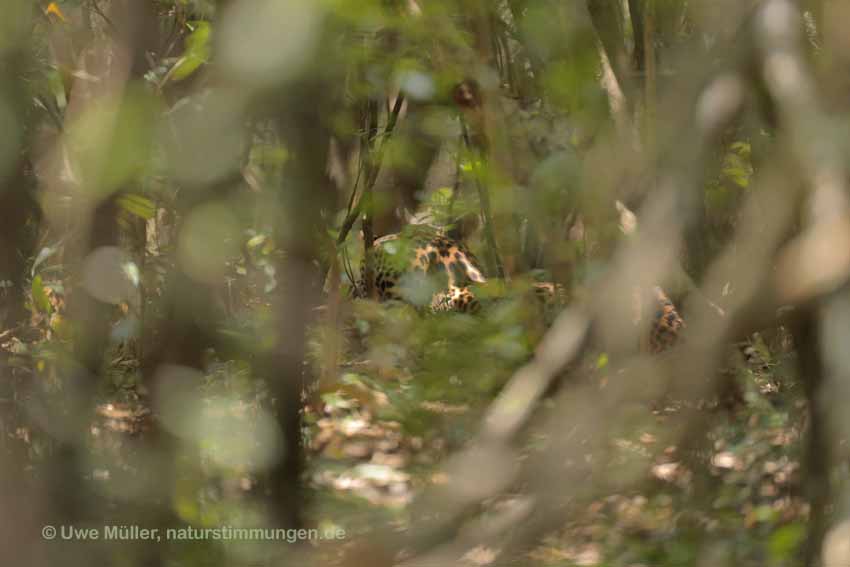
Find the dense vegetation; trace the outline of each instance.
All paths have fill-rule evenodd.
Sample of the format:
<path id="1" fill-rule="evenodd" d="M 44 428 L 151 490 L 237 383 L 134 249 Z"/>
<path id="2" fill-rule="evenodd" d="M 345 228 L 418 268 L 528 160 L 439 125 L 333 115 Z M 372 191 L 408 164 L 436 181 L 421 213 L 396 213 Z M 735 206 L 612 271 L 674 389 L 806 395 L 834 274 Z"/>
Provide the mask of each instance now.
<path id="1" fill-rule="evenodd" d="M 397 565 L 850 565 L 847 499 L 850 312 L 850 188 L 848 139 L 850 48 L 844 29 L 850 7 L 821 0 L 0 0 L 0 561 L 1 565 Z M 451 285 L 474 296 L 476 309 L 457 310 Z M 437 238 L 459 263 L 439 271 Z M 422 277 L 408 268 L 412 257 L 431 264 Z M 672 344 L 654 348 L 665 321 Z M 378 301 L 390 286 L 401 300 Z M 673 304 L 657 303 L 662 288 Z"/>

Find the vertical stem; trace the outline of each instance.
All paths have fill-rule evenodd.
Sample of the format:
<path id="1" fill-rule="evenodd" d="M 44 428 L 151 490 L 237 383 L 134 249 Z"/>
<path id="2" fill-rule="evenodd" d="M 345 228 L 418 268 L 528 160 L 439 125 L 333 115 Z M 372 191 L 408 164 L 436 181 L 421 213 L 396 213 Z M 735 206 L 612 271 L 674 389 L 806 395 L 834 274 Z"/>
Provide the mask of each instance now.
<path id="1" fill-rule="evenodd" d="M 381 164 L 385 146 L 389 140 L 397 123 L 398 117 L 404 102 L 404 96 L 400 93 L 397 98 L 387 124 L 384 131 L 383 141 L 378 149 L 376 157 L 373 160 L 373 165 L 369 170 L 364 172 L 364 168 L 362 162 L 358 176 L 358 182 L 362 173 L 366 173 L 363 177 L 365 178 L 364 187 L 369 188 L 373 187 L 377 179 Z M 345 241 L 347 235 L 354 224 L 359 217 L 363 209 L 363 201 L 361 197 L 350 209 L 348 214 L 342 224 L 336 243 L 337 247 L 341 246 Z M 352 193 L 352 202 L 355 197 L 357 181 L 355 187 Z"/>
<path id="2" fill-rule="evenodd" d="M 499 251 L 495 235 L 495 231 L 493 226 L 492 211 L 489 193 L 486 187 L 476 172 L 474 176 L 479 198 L 481 208 L 483 224 L 483 229 L 488 250 L 488 268 L 496 273 L 498 278 L 504 280 L 506 275 Z M 466 124 L 461 118 L 464 141 L 467 148 L 472 152 L 474 157 L 480 157 L 479 152 L 474 151 L 471 145 Z"/>
<path id="3" fill-rule="evenodd" d="M 0 283 L 0 329 L 10 329 L 26 319 L 27 312 L 24 302 L 24 290 L 27 258 L 32 257 L 34 227 L 28 227 L 28 222 L 37 220 L 37 206 L 34 197 L 34 176 L 29 162 L 31 113 L 30 93 L 25 80 L 32 52 L 30 29 L 31 23 L 24 18 L 12 18 L 11 25 L 3 27 L 6 32 L 18 31 L 4 37 L 4 48 L 0 53 L 0 103 L 22 121 L 17 124 L 21 130 L 6 127 L 5 156 L 19 156 L 0 179 Z M 45 542 L 36 535 L 41 531 L 38 525 L 44 523 L 43 510 L 47 504 L 41 482 L 33 482 L 34 475 L 28 470 L 30 445 L 6 433 L 26 424 L 26 411 L 19 402 L 18 390 L 21 377 L 10 368 L 2 367 L 3 379 L 0 385 L 0 432 L 4 433 L 0 467 L 0 501 L 4 502 L 0 514 L 0 565 L 49 565 L 38 551 Z"/>
<path id="4" fill-rule="evenodd" d="M 275 417 L 283 436 L 286 453 L 270 470 L 267 481 L 268 498 L 278 527 L 295 528 L 302 526 L 306 494 L 303 488 L 304 450 L 302 442 L 301 397 L 305 384 L 312 384 L 310 365 L 305 365 L 307 350 L 307 330 L 314 321 L 314 307 L 320 302 L 321 276 L 316 268 L 322 240 L 316 236 L 325 232 L 325 222 L 321 212 L 331 209 L 333 201 L 332 182 L 326 172 L 329 156 L 330 130 L 327 124 L 326 110 L 331 104 L 327 97 L 327 84 L 304 77 L 287 85 L 276 122 L 285 143 L 299 157 L 288 164 L 287 181 L 279 183 L 278 190 L 284 206 L 280 212 L 279 227 L 288 227 L 282 239 L 287 253 L 280 266 L 280 273 L 287 275 L 278 301 L 277 342 L 272 353 L 262 357 L 263 373 L 270 377 L 270 385 L 275 403 Z"/>
<path id="5" fill-rule="evenodd" d="M 644 0 L 628 0 L 628 4 L 633 33 L 634 43 L 633 59 L 634 63 L 634 68 L 639 72 L 643 71 L 645 62 L 645 52 L 644 43 L 645 39 L 644 26 L 644 13 L 643 4 Z"/>
<path id="6" fill-rule="evenodd" d="M 799 372 L 802 377 L 809 410 L 808 434 L 806 440 L 804 464 L 805 470 L 805 491 L 809 499 L 811 510 L 808 525 L 808 532 L 803 551 L 804 557 L 803 565 L 815 565 L 820 554 L 823 539 L 827 525 L 827 508 L 830 502 L 829 463 L 831 459 L 830 445 L 827 438 L 825 409 L 819 396 L 822 388 L 824 367 L 820 352 L 819 327 L 816 310 L 810 308 L 797 319 L 794 331 L 794 338 L 799 354 Z"/>
<path id="7" fill-rule="evenodd" d="M 338 254 L 332 254 L 331 259 L 331 266 L 327 280 L 329 284 L 326 315 L 324 319 L 325 330 L 323 339 L 324 353 L 318 387 L 319 393 L 334 383 L 339 362 L 341 346 L 338 330 L 340 304 L 341 300 L 340 289 L 340 259 Z M 310 400 L 316 400 L 315 396 L 311 393 Z"/>
<path id="8" fill-rule="evenodd" d="M 657 73 L 654 43 L 655 29 L 655 9 L 653 1 L 649 0 L 644 6 L 643 21 L 643 35 L 645 74 L 644 119 L 645 129 L 645 143 L 648 160 L 652 168 L 652 175 L 654 179 L 654 166 L 656 151 L 656 103 Z"/>
<path id="9" fill-rule="evenodd" d="M 374 283 L 374 269 L 373 246 L 374 239 L 373 222 L 374 209 L 373 190 L 374 182 L 366 184 L 361 198 L 362 204 L 362 226 L 364 245 L 364 272 L 363 277 L 365 284 L 365 292 L 368 298 L 377 299 Z M 378 118 L 379 108 L 376 100 L 370 99 L 365 103 L 363 116 L 364 132 L 361 141 L 361 158 L 363 167 L 367 173 L 367 180 L 377 179 L 377 167 L 375 149 L 378 130 Z"/>

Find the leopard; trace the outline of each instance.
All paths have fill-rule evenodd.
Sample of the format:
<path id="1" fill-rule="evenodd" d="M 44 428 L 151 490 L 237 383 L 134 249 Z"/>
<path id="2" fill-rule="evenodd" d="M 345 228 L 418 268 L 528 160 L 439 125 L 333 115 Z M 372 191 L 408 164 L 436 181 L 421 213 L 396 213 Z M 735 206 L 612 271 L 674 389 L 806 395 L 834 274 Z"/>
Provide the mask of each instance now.
<path id="1" fill-rule="evenodd" d="M 648 340 L 648 346 L 650 354 L 659 354 L 675 346 L 679 341 L 685 329 L 685 322 L 673 302 L 660 286 L 653 286 L 652 293 L 655 304 L 655 310 L 650 323 L 650 334 Z"/>
<path id="2" fill-rule="evenodd" d="M 383 236 L 373 241 L 374 274 L 373 285 L 378 301 L 406 301 L 401 291 L 403 278 L 408 274 L 438 277 L 438 287 L 426 309 L 433 313 L 455 313 L 476 314 L 481 312 L 483 302 L 477 297 L 475 287 L 489 282 L 482 265 L 464 242 L 438 229 L 416 225 L 401 232 Z M 646 347 L 651 354 L 660 354 L 679 343 L 686 327 L 685 322 L 674 303 L 660 286 L 652 286 L 649 325 Z M 564 286 L 560 282 L 532 282 L 530 289 L 543 313 L 550 313 L 566 307 L 567 297 Z M 361 264 L 361 274 L 353 289 L 353 297 L 366 298 L 365 266 Z"/>
<path id="3" fill-rule="evenodd" d="M 479 261 L 464 243 L 447 235 L 440 230 L 420 225 L 415 225 L 402 233 L 388 234 L 373 241 L 374 277 L 373 285 L 378 301 L 405 300 L 401 291 L 403 277 L 408 274 L 437 278 L 440 290 L 433 294 L 429 307 L 432 312 L 478 313 L 482 305 L 470 287 L 474 284 L 483 284 L 487 282 Z M 354 296 L 362 298 L 367 296 L 365 260 L 361 267 L 361 276 L 354 289 Z"/>

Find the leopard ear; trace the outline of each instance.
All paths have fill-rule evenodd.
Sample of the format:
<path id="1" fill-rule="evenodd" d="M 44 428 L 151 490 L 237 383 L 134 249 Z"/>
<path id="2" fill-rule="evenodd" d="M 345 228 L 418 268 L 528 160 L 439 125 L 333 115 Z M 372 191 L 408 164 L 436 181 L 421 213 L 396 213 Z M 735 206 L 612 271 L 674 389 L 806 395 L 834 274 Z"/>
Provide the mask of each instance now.
<path id="1" fill-rule="evenodd" d="M 416 216 L 406 207 L 400 207 L 397 212 L 398 214 L 403 220 L 405 224 L 416 224 Z"/>
<path id="2" fill-rule="evenodd" d="M 435 225 L 433 214 L 430 209 L 424 208 L 418 211 L 412 211 L 406 207 L 399 207 L 397 214 L 398 217 L 404 220 L 404 225 Z"/>

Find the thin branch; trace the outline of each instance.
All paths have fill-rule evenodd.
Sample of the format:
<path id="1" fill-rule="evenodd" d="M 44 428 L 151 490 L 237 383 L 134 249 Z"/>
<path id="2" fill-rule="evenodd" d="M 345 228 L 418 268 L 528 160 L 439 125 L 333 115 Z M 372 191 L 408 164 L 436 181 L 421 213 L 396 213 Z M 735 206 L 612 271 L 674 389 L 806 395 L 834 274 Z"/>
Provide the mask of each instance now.
<path id="1" fill-rule="evenodd" d="M 626 49 L 623 39 L 623 31 L 622 26 L 623 16 L 618 0 L 587 0 L 587 6 L 592 24 L 601 45 L 601 49 L 607 57 L 611 70 L 622 92 L 631 92 L 631 83 L 629 78 L 630 70 Z M 626 104 L 632 104 L 631 96 L 625 98 Z"/>
<path id="2" fill-rule="evenodd" d="M 496 240 L 489 192 L 487 188 L 481 180 L 477 171 L 473 175 L 479 197 L 483 223 L 483 230 L 488 251 L 488 258 L 492 268 L 500 279 L 504 280 L 506 276 Z M 475 157 L 480 157 L 480 152 L 476 152 L 472 146 L 465 121 L 461 118 L 461 123 L 463 135 L 463 139 L 466 147 Z"/>
<path id="3" fill-rule="evenodd" d="M 361 199 L 363 215 L 361 223 L 363 234 L 364 258 L 363 275 L 366 296 L 373 299 L 377 298 L 374 282 L 374 270 L 373 245 L 374 238 L 373 227 L 373 188 L 374 182 L 366 184 Z M 363 121 L 364 129 L 360 144 L 361 150 L 361 167 L 367 171 L 367 179 L 373 179 L 372 170 L 375 166 L 372 160 L 374 156 L 375 147 L 378 130 L 378 117 L 379 111 L 377 101 L 371 98 L 364 104 Z"/>
<path id="4" fill-rule="evenodd" d="M 634 44 L 633 58 L 634 64 L 634 68 L 639 72 L 644 69 L 645 60 L 644 62 L 645 51 L 643 43 L 645 36 L 643 29 L 644 20 L 643 13 L 643 4 L 645 0 L 628 0 L 629 13 L 633 32 Z"/>
<path id="5" fill-rule="evenodd" d="M 650 2 L 644 7 L 643 20 L 645 78 L 644 85 L 644 130 L 645 148 L 648 153 L 648 158 L 652 173 L 650 174 L 654 182 L 654 164 L 656 157 L 656 107 L 657 101 L 656 92 L 657 82 L 655 40 L 655 4 Z"/>
<path id="6" fill-rule="evenodd" d="M 404 96 L 401 92 L 397 97 L 383 134 L 381 144 L 375 153 L 375 157 L 366 177 L 365 187 L 373 187 L 376 181 L 381 167 L 386 146 L 390 141 L 393 132 L 397 123 L 400 112 L 404 102 Z M 356 204 L 350 210 L 342 224 L 340 230 L 336 243 L 338 247 L 345 242 L 348 234 L 362 211 L 362 199 L 356 201 Z M 354 194 L 352 194 L 352 201 L 354 198 Z M 358 172 L 358 181 L 360 176 Z"/>

